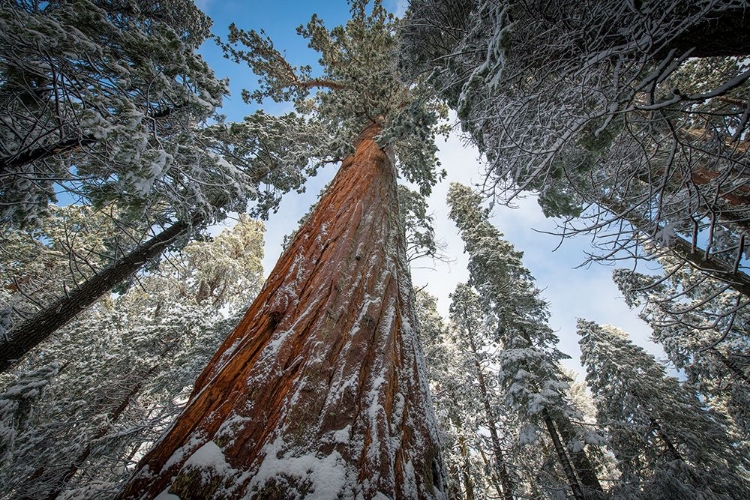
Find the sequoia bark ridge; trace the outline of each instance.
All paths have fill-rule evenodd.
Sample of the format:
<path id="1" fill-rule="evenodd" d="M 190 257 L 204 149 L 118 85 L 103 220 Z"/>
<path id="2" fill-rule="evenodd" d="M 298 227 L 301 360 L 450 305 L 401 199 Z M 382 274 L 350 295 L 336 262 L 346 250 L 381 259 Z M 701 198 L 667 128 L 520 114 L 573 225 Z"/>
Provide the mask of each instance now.
<path id="1" fill-rule="evenodd" d="M 382 128 L 376 123 L 366 128 L 357 141 L 355 154 L 345 159 L 329 189 L 278 262 L 257 299 L 200 376 L 185 411 L 141 463 L 119 499 L 152 498 L 164 491 L 184 500 L 203 498 L 382 498 L 446 498 L 436 430 L 417 333 L 413 296 L 398 212 L 396 172 L 392 159 L 374 140 Z"/>

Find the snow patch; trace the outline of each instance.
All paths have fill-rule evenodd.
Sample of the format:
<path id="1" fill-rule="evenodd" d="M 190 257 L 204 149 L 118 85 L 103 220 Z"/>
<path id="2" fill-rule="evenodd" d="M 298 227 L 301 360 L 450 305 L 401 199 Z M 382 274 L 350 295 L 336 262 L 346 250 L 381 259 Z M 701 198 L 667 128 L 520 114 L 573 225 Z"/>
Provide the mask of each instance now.
<path id="1" fill-rule="evenodd" d="M 518 437 L 520 446 L 521 445 L 535 444 L 538 440 L 538 428 L 533 425 L 525 425 L 521 430 Z"/>
<path id="2" fill-rule="evenodd" d="M 160 493 L 155 497 L 154 496 L 154 500 L 180 500 L 180 497 L 176 495 L 169 493 L 169 487 L 168 487 Z"/>
<path id="3" fill-rule="evenodd" d="M 226 461 L 223 453 L 220 447 L 212 441 L 209 441 L 195 451 L 185 463 L 183 467 L 193 466 L 199 468 L 212 468 L 223 474 L 235 471 Z"/>
<path id="4" fill-rule="evenodd" d="M 301 483 L 309 483 L 311 490 L 304 498 L 311 500 L 326 500 L 338 497 L 346 486 L 346 466 L 340 454 L 335 451 L 326 457 L 321 457 L 312 452 L 299 456 L 289 456 L 291 453 L 278 459 L 278 457 L 284 447 L 284 441 L 278 437 L 272 444 L 265 446 L 264 451 L 266 455 L 259 469 L 250 483 L 250 490 L 260 488 L 271 479 L 278 479 L 284 475 L 299 478 Z M 346 428 L 337 432 L 344 432 Z"/>
<path id="5" fill-rule="evenodd" d="M 342 429 L 338 430 L 333 433 L 333 442 L 338 443 L 345 444 L 349 442 L 351 434 L 351 425 L 348 425 Z"/>

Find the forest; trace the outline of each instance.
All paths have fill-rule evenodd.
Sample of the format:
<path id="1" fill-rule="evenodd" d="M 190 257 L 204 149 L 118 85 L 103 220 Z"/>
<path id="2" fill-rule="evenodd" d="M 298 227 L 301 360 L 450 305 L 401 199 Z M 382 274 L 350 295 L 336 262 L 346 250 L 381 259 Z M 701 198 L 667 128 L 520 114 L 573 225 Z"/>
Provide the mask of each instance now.
<path id="1" fill-rule="evenodd" d="M 0 0 L 0 500 L 400 499 L 605 500 L 747 500 L 750 490 L 750 0 L 360 0 L 218 3 L 206 0 Z M 560 249 L 584 237 L 590 246 L 576 258 L 590 266 L 605 266 L 624 304 L 642 321 L 658 354 L 620 327 L 579 315 L 574 328 L 582 373 L 571 372 L 546 289 L 495 215 L 501 209 L 510 212 L 526 199 L 537 203 Z M 306 204 L 277 261 L 264 270 L 265 237 L 283 223 L 276 215 L 292 197 Z M 462 140 L 464 157 L 478 156 L 480 171 L 470 184 L 453 181 L 468 161 L 446 161 L 440 150 L 449 138 Z M 415 271 L 437 263 L 467 263 L 456 288 L 438 274 L 425 286 L 414 286 Z M 279 40 L 269 4 L 299 27 Z M 599 302 L 596 292 L 569 287 L 581 302 Z M 319 173 L 328 180 L 321 192 L 304 194 Z M 285 48 L 293 36 L 313 57 Z M 460 243 L 458 251 L 444 243 L 445 226 Z M 547 253 L 546 265 L 560 267 L 559 253 Z M 450 225 L 437 225 L 436 209 L 444 210 Z M 437 295 L 449 295 L 450 305 L 443 310 Z"/>

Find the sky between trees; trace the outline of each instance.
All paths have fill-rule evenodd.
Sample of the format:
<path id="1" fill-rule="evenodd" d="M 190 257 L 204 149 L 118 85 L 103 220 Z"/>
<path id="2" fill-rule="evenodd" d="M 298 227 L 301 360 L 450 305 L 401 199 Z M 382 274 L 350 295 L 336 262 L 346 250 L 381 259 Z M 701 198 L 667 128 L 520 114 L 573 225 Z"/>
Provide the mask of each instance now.
<path id="1" fill-rule="evenodd" d="M 572 358 L 563 362 L 566 367 L 582 373 L 576 328 L 577 318 L 613 325 L 628 332 L 634 342 L 663 359 L 663 352 L 659 346 L 649 341 L 650 328 L 627 307 L 611 277 L 613 266 L 596 264 L 578 267 L 586 261 L 586 251 L 592 251 L 590 237 L 582 236 L 567 240 L 558 248 L 559 238 L 546 232 L 555 232 L 554 220 L 545 218 L 534 196 L 517 200 L 515 209 L 496 205 L 492 221 L 516 248 L 524 252 L 524 263 L 531 271 L 550 306 L 550 325 L 560 337 L 560 349 Z M 439 158 L 448 175 L 446 179 L 435 187 L 429 201 L 434 220 L 436 236 L 446 244 L 445 251 L 452 261 L 447 263 L 424 258 L 412 263 L 412 277 L 415 288 L 423 287 L 438 298 L 438 310 L 447 318 L 450 297 L 457 283 L 468 280 L 467 259 L 455 226 L 447 217 L 448 211 L 445 201 L 450 181 L 475 186 L 483 181 L 483 166 L 474 147 L 465 145 L 458 132 L 453 132 L 446 142 L 438 138 Z M 261 0 L 252 2 L 203 0 L 195 3 L 214 21 L 212 32 L 222 37 L 232 22 L 245 29 L 263 29 L 294 64 L 315 64 L 316 55 L 296 33 L 296 27 L 307 22 L 315 12 L 331 26 L 345 22 L 349 15 L 346 1 L 308 2 L 300 0 Z M 270 215 L 266 228 L 263 267 L 267 276 L 281 254 L 283 238 L 297 228 L 299 221 L 335 173 L 337 167 L 329 166 L 307 180 L 305 194 L 291 192 L 284 195 L 278 212 Z M 241 89 L 253 89 L 258 78 L 247 68 L 222 58 L 220 49 L 209 41 L 200 50 L 219 78 L 229 77 L 232 95 L 226 99 L 222 112 L 230 120 L 238 120 L 254 111 L 257 106 L 244 104 L 240 97 Z M 400 16 L 407 9 L 405 0 L 389 0 L 384 5 Z M 269 114 L 289 111 L 284 106 L 270 101 L 262 106 Z M 641 263 L 639 272 L 648 272 Z"/>
<path id="2" fill-rule="evenodd" d="M 162 91 L 152 92 L 154 83 L 168 78 L 181 54 L 172 28 L 165 36 L 157 27 L 151 45 L 134 44 L 128 53 L 138 76 L 141 70 L 153 69 L 141 80 L 146 110 L 139 115 L 154 125 L 140 126 L 136 119 L 117 123 L 118 147 L 99 149 L 104 153 L 89 165 L 86 158 L 63 165 L 60 176 L 74 174 L 82 186 L 81 198 L 94 206 L 118 198 L 151 209 L 177 202 L 174 210 L 159 212 L 162 221 L 179 220 L 157 236 L 222 219 L 221 215 L 233 212 L 229 218 L 259 224 L 235 213 L 263 214 L 281 191 L 298 190 L 304 175 L 319 175 L 307 182 L 307 193 L 283 196 L 281 209 L 268 222 L 266 276 L 269 278 L 237 326 L 214 355 L 196 382 L 184 410 L 159 442 L 138 464 L 138 471 L 117 498 L 149 498 L 164 491 L 184 498 L 207 498 L 220 487 L 222 493 L 243 499 L 247 490 L 274 499 L 287 487 L 303 496 L 325 490 L 352 491 L 369 498 L 375 491 L 395 491 L 395 498 L 441 498 L 446 475 L 438 450 L 442 447 L 437 421 L 434 419 L 425 372 L 430 378 L 438 418 L 447 437 L 453 428 L 460 449 L 448 444 L 447 450 L 460 451 L 464 463 L 459 468 L 470 469 L 463 431 L 476 422 L 477 442 L 481 442 L 481 426 L 492 429 L 495 468 L 503 486 L 494 486 L 512 500 L 514 486 L 503 458 L 507 454 L 494 430 L 507 423 L 507 443 L 535 445 L 544 427 L 553 446 L 539 446 L 545 453 L 553 449 L 575 499 L 604 491 L 585 450 L 600 446 L 605 438 L 587 430 L 586 416 L 568 403 L 568 379 L 557 363 L 570 353 L 568 366 L 580 371 L 576 341 L 580 335 L 590 388 L 597 404 L 598 425 L 609 430 L 611 450 L 622 466 L 620 479 L 608 472 L 602 478 L 618 481 L 621 498 L 635 498 L 625 490 L 636 483 L 644 498 L 662 498 L 650 475 L 638 465 L 642 450 L 628 448 L 638 438 L 631 431 L 647 437 L 644 454 L 654 452 L 655 483 L 672 492 L 675 483 L 697 490 L 714 488 L 712 481 L 733 498 L 746 498 L 747 490 L 735 487 L 727 470 L 746 483 L 748 455 L 720 424 L 721 417 L 704 413 L 704 404 L 727 409 L 746 435 L 747 386 L 727 386 L 725 375 L 745 384 L 749 380 L 735 358 L 744 357 L 746 317 L 739 324 L 736 312 L 750 293 L 744 234 L 733 248 L 738 249 L 732 274 L 708 258 L 717 216 L 720 224 L 738 220 L 731 208 L 742 201 L 748 177 L 736 181 L 741 193 L 719 190 L 720 204 L 701 199 L 696 210 L 713 210 L 705 258 L 694 256 L 702 235 L 696 218 L 690 263 L 714 264 L 703 268 L 724 280 L 730 289 L 709 280 L 690 286 L 694 272 L 678 267 L 670 279 L 651 288 L 659 299 L 658 291 L 673 282 L 672 290 L 702 291 L 704 299 L 678 325 L 706 329 L 703 324 L 717 309 L 726 325 L 723 335 L 714 323 L 710 330 L 720 336 L 705 347 L 672 324 L 652 320 L 654 333 L 677 366 L 684 367 L 688 380 L 665 379 L 662 367 L 610 323 L 629 330 L 641 345 L 648 333 L 617 296 L 626 294 L 629 305 L 644 300 L 638 284 L 649 280 L 650 276 L 617 276 L 622 292 L 610 281 L 611 268 L 597 266 L 575 269 L 584 262 L 589 245 L 602 249 L 601 241 L 561 241 L 553 236 L 556 221 L 544 218 L 533 197 L 512 197 L 513 207 L 483 210 L 481 196 L 451 180 L 482 188 L 483 173 L 508 166 L 502 163 L 510 158 L 512 165 L 528 166 L 523 154 L 508 154 L 509 149 L 533 155 L 548 155 L 546 147 L 521 147 L 534 133 L 546 141 L 552 136 L 535 120 L 494 129 L 493 122 L 525 108 L 524 102 L 493 95 L 498 80 L 484 76 L 485 86 L 474 85 L 490 63 L 503 71 L 503 32 L 497 29 L 513 16 L 511 25 L 534 36 L 549 30 L 529 28 L 549 21 L 543 10 L 527 23 L 515 23 L 523 12 L 503 10 L 493 0 L 484 3 L 471 17 L 446 16 L 459 24 L 472 21 L 458 45 L 438 43 L 448 29 L 430 18 L 456 7 L 450 0 L 412 0 L 413 22 L 404 28 L 402 40 L 407 52 L 397 67 L 392 58 L 399 46 L 393 35 L 396 24 L 379 1 L 351 0 L 352 22 L 329 31 L 316 16 L 326 17 L 326 26 L 348 18 L 347 2 L 322 7 L 289 2 L 243 4 L 202 2 L 200 6 L 214 18 L 215 32 L 230 59 L 250 65 L 264 79 L 259 88 L 252 85 L 257 78 L 239 66 L 227 66 L 211 44 L 204 47 L 207 63 L 217 68 L 218 76 L 232 78 L 234 99 L 225 102 L 228 124 L 210 113 L 226 85 L 212 76 L 195 81 L 208 83 L 202 94 L 182 100 Z M 583 175 L 605 156 L 597 156 L 608 141 L 587 140 L 588 129 L 563 160 L 574 163 L 564 176 L 548 172 L 550 180 L 564 179 L 581 200 L 565 192 L 565 185 L 548 190 L 526 181 L 521 167 L 520 182 L 539 193 L 546 213 L 581 215 L 580 201 L 602 204 L 630 227 L 666 244 L 677 234 L 670 218 L 663 227 L 661 201 L 652 227 L 637 211 L 623 211 L 613 173 L 639 157 L 628 147 L 610 162 L 612 169 L 595 170 L 597 175 Z M 257 244 L 252 250 L 228 243 L 232 260 L 244 255 L 255 270 L 233 272 L 209 264 L 209 269 L 175 275 L 173 283 L 160 288 L 172 294 L 191 284 L 197 289 L 189 295 L 169 295 L 179 313 L 193 295 L 198 304 L 211 299 L 216 328 L 199 326 L 199 331 L 216 333 L 226 324 L 221 300 L 236 300 L 241 311 L 243 293 L 251 293 L 262 278 Z M 408 230 L 405 242 L 398 214 L 414 200 L 397 193 L 397 175 L 412 179 L 429 199 L 437 237 L 445 243 L 437 261 L 412 261 L 416 286 L 440 298 L 440 310 L 445 317 L 451 291 L 456 290 L 450 310 L 451 328 L 445 328 L 431 297 L 418 293 L 425 305 L 415 304 L 406 259 L 415 233 Z M 66 365 L 32 373 L 1 396 L 0 460 L 21 449 L 38 454 L 33 446 L 15 446 L 16 435 L 40 436 L 26 429 L 31 401 Z M 438 91 L 458 113 L 473 142 L 486 152 L 489 166 L 455 132 L 446 141 L 439 140 L 441 165 L 434 160 L 435 121 L 448 113 L 421 84 L 406 85 L 401 69 L 422 74 L 422 59 L 442 62 L 445 79 L 432 72 Z M 99 10 L 92 3 L 61 3 L 60 14 L 71 28 L 46 31 L 77 39 L 78 27 L 88 28 L 95 38 L 110 31 L 128 41 L 135 25 L 121 21 L 132 13 L 115 9 L 114 22 L 93 15 L 89 25 L 79 16 Z M 74 472 L 53 473 L 49 465 L 24 464 L 30 472 L 7 476 L 31 481 L 49 474 L 55 497 L 90 456 L 92 443 L 85 439 L 63 459 L 63 469 Z M 108 123 L 86 118 L 98 107 L 71 107 L 73 120 L 61 120 L 59 111 L 41 124 L 65 132 L 70 122 L 81 126 L 78 147 L 97 145 Z M 61 140 L 46 148 L 19 149 L 12 143 L 4 160 L 5 170 L 77 147 L 74 140 Z M 21 110 L 36 102 L 41 110 L 58 110 L 45 102 L 44 71 L 40 78 L 13 78 L 3 82 L 11 91 L 21 82 L 32 88 L 24 93 L 9 92 Z M 34 23 L 21 17 L 4 46 L 5 57 L 23 68 L 26 59 L 16 46 L 31 47 L 38 31 L 29 30 L 26 43 L 23 27 Z M 94 441 L 111 432 L 111 424 L 133 406 L 143 384 L 136 379 L 113 411 L 98 410 L 95 415 L 106 415 L 104 427 L 96 431 Z M 187 0 L 173 4 L 168 17 L 177 27 L 185 20 L 195 20 L 203 40 L 208 36 L 208 19 Z M 20 181 L 5 191 L 21 195 L 21 206 L 6 213 L 15 221 L 32 220 L 44 212 L 35 209 L 27 186 Z M 681 183 L 673 183 L 667 167 L 663 167 L 659 149 L 641 148 L 663 176 L 661 194 L 685 199 Z M 662 482 L 660 458 L 667 457 L 666 465 L 707 464 L 705 479 L 669 473 Z M 183 254 L 194 259 L 188 263 L 205 263 L 214 261 L 203 256 L 220 253 L 205 245 L 219 245 L 223 237 L 194 241 Z M 449 395 L 456 380 L 476 377 L 483 398 L 484 420 L 476 418 L 476 394 L 462 390 L 471 386 L 471 381 Z M 588 13 L 573 0 L 565 4 L 580 15 L 574 17 L 580 40 L 590 40 Z M 697 171 L 687 169 L 687 188 L 711 185 L 710 173 L 698 163 Z M 184 126 L 206 125 L 195 135 L 175 133 L 172 112 L 187 109 Z M 546 61 L 534 42 L 519 45 L 527 52 L 511 53 L 522 66 L 528 61 Z M 107 303 L 139 298 L 140 287 L 118 297 L 119 288 L 98 286 Z M 161 321 L 163 305 L 149 302 L 160 297 L 145 290 L 146 312 L 131 314 Z M 558 123 L 556 110 L 577 109 L 586 111 L 588 102 L 578 105 L 568 94 L 561 107 L 554 102 L 539 109 L 556 111 L 545 116 Z M 524 95 L 528 80 L 547 84 L 540 96 L 555 95 L 544 72 L 522 82 L 509 96 Z M 73 302 L 63 284 L 66 298 L 50 306 L 35 304 L 59 319 L 63 304 L 87 307 L 83 301 Z M 648 302 L 651 318 L 668 317 L 675 312 L 658 308 L 675 300 L 674 296 Z M 293 34 L 298 31 L 321 53 L 324 77 L 312 76 L 318 73 L 312 52 Z M 624 199 L 642 206 L 654 190 L 624 189 Z M 485 374 L 498 382 L 498 404 L 509 412 L 496 412 L 485 384 Z M 609 25 L 615 34 L 641 38 L 629 19 Z M 108 169 L 133 164 L 132 155 L 143 168 L 139 175 L 108 173 Z M 307 212 L 307 220 L 279 259 L 282 237 L 296 231 L 297 221 Z M 132 85 L 118 76 L 105 80 L 120 98 Z M 669 102 L 705 98 L 668 87 Z M 49 178 L 49 191 L 30 191 L 53 201 L 51 185 L 72 192 L 68 183 Z M 450 216 L 460 228 L 470 259 L 463 253 L 456 226 L 448 221 L 445 194 L 450 191 Z M 85 223 L 66 226 L 65 241 L 83 236 Z M 189 80 L 168 81 L 177 97 L 192 88 Z M 415 324 L 419 313 L 427 362 L 425 370 Z M 230 291 L 220 278 L 254 277 Z M 187 68 L 207 68 L 193 52 L 200 42 L 193 43 Z M 119 454 L 127 463 L 138 458 L 141 445 Z M 650 107 L 654 94 L 634 100 L 634 109 Z M 261 102 L 263 96 L 294 103 L 293 108 Z M 659 261 L 667 272 L 674 266 L 675 255 L 665 255 Z M 95 255 L 106 259 L 110 247 L 125 254 L 117 240 Z M 684 217 L 686 205 L 677 203 L 668 213 L 674 217 Z M 115 98 L 113 117 L 131 117 Z M 329 189 L 312 211 L 320 189 L 337 173 Z M 474 35 L 489 39 L 492 50 L 476 47 Z M 639 188 L 655 171 L 642 169 L 636 179 Z M 161 370 L 161 358 L 145 368 L 145 377 Z M 715 347 L 729 337 L 735 349 L 725 353 Z M 528 470 L 542 471 L 537 448 Z M 429 190 L 443 168 L 448 176 L 437 189 Z M 20 112 L 16 124 L 40 127 Z M 235 169 L 225 158 L 253 160 Z M 102 67 L 128 73 L 102 56 Z M 142 54 L 155 54 L 156 66 L 142 63 Z M 560 481 L 552 476 L 545 488 L 561 490 Z M 50 207 L 50 211 L 78 211 L 78 206 Z M 688 73 L 686 79 L 706 83 L 700 73 Z M 239 96 L 260 103 L 258 106 L 241 106 Z M 690 342 L 693 358 L 676 349 Z M 88 61 L 90 45 L 81 45 L 81 58 Z M 15 278 L 4 290 L 22 291 Z M 167 254 L 162 265 L 180 270 Z M 141 244 L 122 261 L 136 260 Z M 9 324 L 10 314 L 20 309 L 6 311 L 0 326 Z M 566 62 L 565 50 L 548 60 Z M 140 199 L 155 185 L 153 201 Z M 161 341 L 158 328 L 143 329 Z M 103 274 L 83 259 L 97 279 Z M 176 339 L 192 338 L 178 327 Z M 126 357 L 103 351 L 129 366 Z M 150 230 L 154 223 L 149 219 L 137 223 Z M 750 69 L 732 81 L 746 82 Z M 168 346 L 158 352 L 163 359 L 174 347 Z M 15 491 L 27 496 L 28 487 L 14 486 Z M 325 89 L 309 100 L 309 89 Z M 570 388 L 570 399 L 586 390 Z M 750 109 L 736 128 L 743 131 Z M 146 17 L 147 32 L 157 17 Z M 619 55 L 626 64 L 634 59 L 626 53 Z M 609 106 L 604 111 L 617 115 L 619 108 Z M 649 19 L 632 5 L 639 20 Z M 386 5 L 401 14 L 403 5 Z M 472 355 L 461 359 L 467 343 Z M 247 51 L 231 45 L 240 39 Z M 6 363 L 16 360 L 6 348 Z M 67 255 L 79 256 L 70 243 Z M 592 190 L 586 182 L 602 179 Z M 204 363 L 189 353 L 194 366 Z M 549 326 L 546 300 L 552 305 Z M 612 346 L 601 356 L 599 345 Z M 118 374 L 106 378 L 120 385 Z M 627 460 L 633 459 L 632 482 Z M 140 427 L 161 430 L 150 422 Z M 26 273 L 34 285 L 37 273 Z M 98 394 L 103 384 L 90 384 Z M 627 241 L 641 244 L 637 234 Z M 523 453 L 515 463 L 527 464 Z M 88 11 L 78 12 L 77 6 L 90 6 Z M 103 224 L 89 224 L 108 233 Z M 40 264 L 30 250 L 31 264 Z M 169 141 L 174 156 L 162 145 Z M 464 479 L 468 498 L 471 481 Z M 501 143 L 512 132 L 511 143 Z"/>

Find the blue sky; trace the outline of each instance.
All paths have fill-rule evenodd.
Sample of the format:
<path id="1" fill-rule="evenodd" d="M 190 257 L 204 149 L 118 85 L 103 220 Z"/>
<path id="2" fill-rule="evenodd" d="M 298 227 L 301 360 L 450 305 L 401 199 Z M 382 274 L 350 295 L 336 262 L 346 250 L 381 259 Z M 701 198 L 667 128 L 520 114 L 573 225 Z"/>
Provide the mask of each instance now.
<path id="1" fill-rule="evenodd" d="M 545 218 L 533 196 L 518 200 L 516 209 L 497 207 L 494 211 L 493 222 L 518 249 L 524 251 L 524 263 L 530 269 L 550 306 L 550 325 L 560 337 L 560 349 L 573 357 L 564 365 L 576 371 L 581 372 L 575 325 L 578 317 L 604 324 L 612 324 L 630 333 L 633 340 L 658 356 L 664 357 L 659 348 L 647 340 L 651 330 L 624 303 L 611 278 L 612 267 L 600 265 L 578 268 L 585 259 L 585 252 L 592 250 L 590 238 L 580 237 L 565 241 L 558 250 L 559 238 L 538 231 L 553 231 L 556 223 Z M 295 27 L 308 21 L 315 11 L 329 27 L 344 23 L 348 17 L 348 6 L 345 0 L 315 2 L 291 0 L 262 0 L 240 1 L 198 0 L 196 4 L 214 20 L 214 33 L 223 36 L 228 25 L 233 22 L 241 28 L 263 30 L 273 39 L 277 49 L 284 50 L 292 65 L 314 64 L 317 57 L 296 34 Z M 427 290 L 438 297 L 440 312 L 447 316 L 450 295 L 458 282 L 467 281 L 466 257 L 455 227 L 447 217 L 446 198 L 449 181 L 455 181 L 471 185 L 482 181 L 482 169 L 476 149 L 466 146 L 459 136 L 453 135 L 445 142 L 439 141 L 441 163 L 448 172 L 448 179 L 436 187 L 429 201 L 434 215 L 436 235 L 444 241 L 454 262 L 447 264 L 426 261 L 414 263 L 413 280 L 415 286 L 427 286 Z M 335 167 L 329 166 L 316 177 L 309 180 L 305 194 L 290 193 L 283 199 L 280 210 L 267 221 L 265 256 L 263 262 L 266 275 L 270 272 L 280 253 L 282 237 L 296 228 L 299 219 L 314 201 L 320 191 L 335 173 Z M 222 58 L 220 50 L 207 43 L 201 51 L 218 76 L 230 78 L 232 94 L 221 111 L 231 120 L 239 120 L 254 110 L 242 102 L 239 91 L 243 88 L 253 89 L 258 78 L 248 70 Z M 397 14 L 403 12 L 405 0 L 385 0 L 385 6 Z M 265 108 L 267 112 L 277 113 L 289 110 L 273 103 Z"/>

